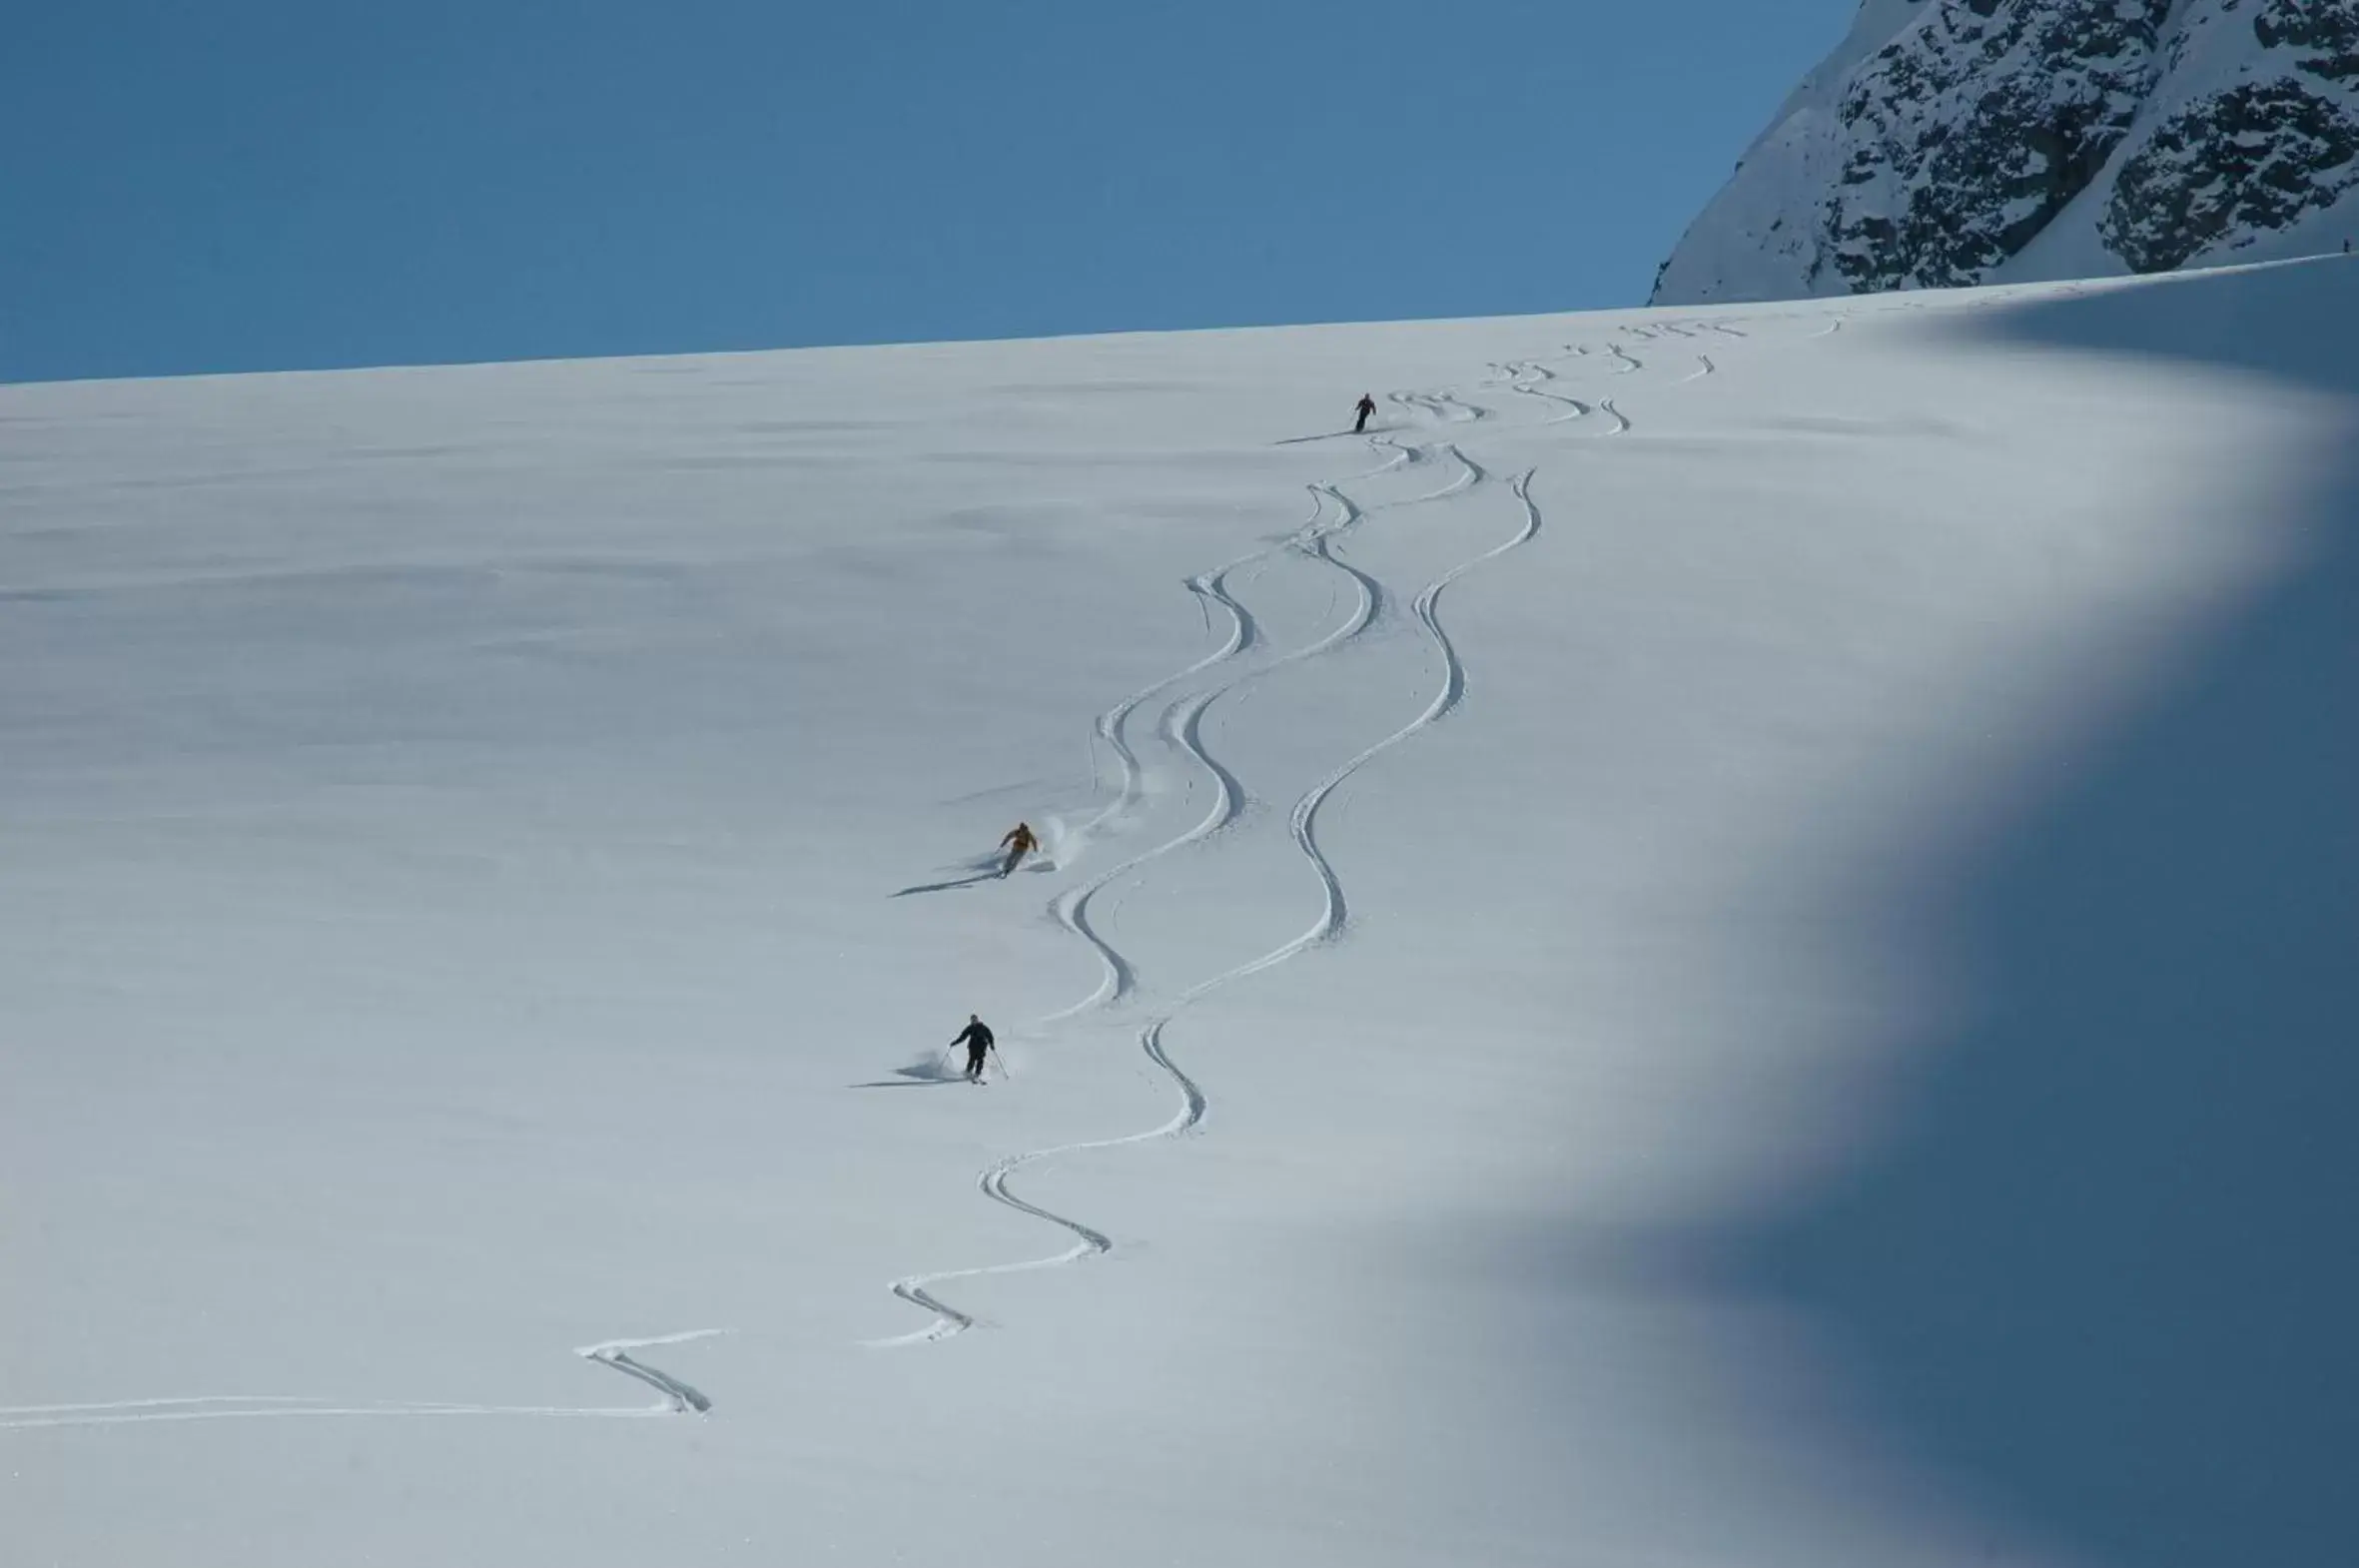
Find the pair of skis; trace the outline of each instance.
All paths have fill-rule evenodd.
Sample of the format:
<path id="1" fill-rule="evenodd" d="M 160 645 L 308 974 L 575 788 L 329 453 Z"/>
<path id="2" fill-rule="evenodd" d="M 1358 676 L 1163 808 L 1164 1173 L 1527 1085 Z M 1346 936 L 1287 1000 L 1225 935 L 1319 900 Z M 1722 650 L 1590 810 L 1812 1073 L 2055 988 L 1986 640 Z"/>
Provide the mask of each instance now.
<path id="1" fill-rule="evenodd" d="M 979 1087 L 987 1087 L 989 1066 L 996 1061 L 1004 1080 L 1013 1077 L 1006 1065 L 1004 1058 L 994 1046 L 991 1050 L 983 1072 L 965 1075 L 968 1082 Z M 952 1054 L 959 1048 L 955 1043 L 943 1054 L 942 1065 L 946 1070 L 949 1066 Z"/>

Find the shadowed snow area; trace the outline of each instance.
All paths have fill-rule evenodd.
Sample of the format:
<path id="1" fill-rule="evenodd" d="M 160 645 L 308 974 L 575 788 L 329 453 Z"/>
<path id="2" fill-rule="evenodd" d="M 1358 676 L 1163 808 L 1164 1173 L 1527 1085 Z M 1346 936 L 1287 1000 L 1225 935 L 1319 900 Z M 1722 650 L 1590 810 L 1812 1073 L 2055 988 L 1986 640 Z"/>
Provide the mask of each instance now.
<path id="1" fill-rule="evenodd" d="M 2359 474 L 2347 422 L 2291 449 L 2257 446 L 2216 505 L 2216 520 L 2284 558 L 2147 663 L 2140 685 L 2109 712 L 2092 712 L 2033 790 L 1890 898 L 1960 973 L 1957 1003 L 1891 1077 L 1895 1105 L 1873 1149 L 1791 1213 L 1738 1235 L 1732 1283 L 1789 1297 L 1832 1333 L 1901 1435 L 1965 1478 L 2017 1530 L 2042 1525 L 2094 1562 L 2331 1564 L 2359 1557 L 2346 1471 L 2359 1442 L 2359 1261 L 2348 1242 L 2359 1206 L 2359 1150 L 2348 1117 L 2359 1090 Z M 1998 325 L 2007 341 L 2120 355 L 2145 374 L 2218 376 L 2225 400 L 2359 394 L 2348 268 L 2234 276 L 2025 309 Z"/>
<path id="2" fill-rule="evenodd" d="M 12 1555 L 66 1564 L 1116 1562 L 2338 1565 L 2359 1555 L 2339 1471 L 2354 1442 L 2351 1030 L 2359 892 L 2354 271 L 2341 261 L 2175 280 L 1594 316 L 0 390 L 0 1496 Z M 1005 1060 L 973 1087 L 948 1044 L 979 1012 Z M 1004 879 L 996 843 L 1021 818 L 1043 847 Z"/>

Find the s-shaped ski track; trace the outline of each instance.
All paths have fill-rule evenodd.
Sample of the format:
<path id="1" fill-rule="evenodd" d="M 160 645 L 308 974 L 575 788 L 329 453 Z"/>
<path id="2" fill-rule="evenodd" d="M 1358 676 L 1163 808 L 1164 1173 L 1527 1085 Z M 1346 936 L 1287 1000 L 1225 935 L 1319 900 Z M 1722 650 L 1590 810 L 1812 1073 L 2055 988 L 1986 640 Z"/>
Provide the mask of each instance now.
<path id="1" fill-rule="evenodd" d="M 1290 835 L 1320 881 L 1323 905 L 1318 919 L 1301 934 L 1267 954 L 1219 978 L 1221 984 L 1273 967 L 1308 947 L 1337 938 L 1348 924 L 1348 907 L 1341 881 L 1317 840 L 1318 813 L 1337 788 L 1374 758 L 1442 719 L 1461 702 L 1466 688 L 1465 667 L 1437 614 L 1440 598 L 1449 585 L 1472 569 L 1530 541 L 1540 530 L 1543 518 L 1529 491 L 1535 470 L 1527 470 L 1509 482 L 1524 511 L 1524 525 L 1505 541 L 1455 566 L 1421 590 L 1412 603 L 1413 614 L 1442 657 L 1444 683 L 1423 711 L 1396 730 L 1361 751 L 1318 781 L 1296 801 L 1289 818 Z M 1481 478 L 1481 471 L 1461 455 L 1460 459 Z"/>
<path id="2" fill-rule="evenodd" d="M 1374 758 L 1444 717 L 1462 700 L 1466 687 L 1465 667 L 1437 614 L 1441 595 L 1460 575 L 1535 538 L 1543 520 L 1530 495 L 1531 469 L 1510 482 L 1524 513 L 1524 525 L 1510 538 L 1453 567 L 1417 593 L 1412 611 L 1442 658 L 1443 685 L 1419 714 L 1321 779 L 1295 805 L 1288 823 L 1293 840 L 1319 877 L 1323 895 L 1320 918 L 1302 934 L 1187 990 L 1139 1032 L 1140 1049 L 1180 1092 L 1180 1106 L 1166 1123 L 1141 1132 L 1050 1147 L 1005 1158 L 980 1173 L 977 1186 L 993 1200 L 1069 1232 L 1073 1243 L 1046 1257 L 908 1276 L 892 1284 L 892 1293 L 933 1316 L 926 1328 L 866 1343 L 880 1348 L 935 1343 L 974 1327 L 976 1317 L 933 1293 L 946 1281 L 1052 1268 L 1113 1250 L 1112 1237 L 1081 1220 L 1035 1204 L 1009 1187 L 1014 1173 L 1055 1158 L 1179 1137 L 1201 1125 L 1209 1105 L 1201 1089 L 1171 1057 L 1165 1043 L 1166 1030 L 1186 1007 L 1223 986 L 1281 964 L 1306 948 L 1339 935 L 1348 917 L 1341 881 L 1315 839 L 1318 810 L 1343 782 Z M 1216 790 L 1213 806 L 1196 825 L 1059 901 L 1059 918 L 1098 951 L 1109 975 L 1090 999 L 1056 1018 L 1111 1004 L 1129 988 L 1131 964 L 1086 923 L 1090 896 L 1146 861 L 1221 831 L 1242 812 L 1243 790 L 1233 773 L 1209 754 L 1201 740 L 1202 713 L 1217 697 L 1288 664 L 1333 649 L 1366 631 L 1384 602 L 1376 579 L 1331 554 L 1330 539 L 1369 515 L 1338 488 L 1344 480 L 1311 485 L 1314 494 L 1336 504 L 1337 521 L 1322 528 L 1323 504 L 1292 543 L 1353 579 L 1360 603 L 1341 627 L 1265 667 L 1171 707 L 1161 731 L 1210 777 Z M 1471 489 L 1488 476 L 1459 449 L 1445 442 L 1462 475 L 1438 492 L 1391 505 L 1420 504 Z M 1201 598 L 1220 603 L 1238 628 L 1250 620 L 1220 584 L 1226 572 L 1239 562 L 1187 583 Z M 1226 650 L 1150 689 L 1161 690 L 1240 650 L 1245 633 L 1233 631 Z"/>
<path id="3" fill-rule="evenodd" d="M 713 1402 L 697 1388 L 628 1354 L 632 1350 L 682 1343 L 726 1334 L 726 1329 L 700 1329 L 651 1337 L 610 1340 L 577 1349 L 575 1353 L 649 1385 L 665 1395 L 660 1403 L 619 1407 L 500 1405 L 438 1401 L 340 1401 L 319 1397 L 275 1395 L 201 1395 L 0 1407 L 0 1430 L 246 1419 L 491 1417 L 634 1419 L 709 1412 Z"/>
<path id="4" fill-rule="evenodd" d="M 1213 780 L 1216 799 L 1204 817 L 1178 836 L 1116 866 L 1054 902 L 1051 914 L 1096 952 L 1104 969 L 1099 987 L 1081 1003 L 1036 1022 L 1038 1028 L 1116 1003 L 1136 986 L 1134 967 L 1090 924 L 1090 907 L 1100 892 L 1151 861 L 1222 830 L 1242 812 L 1245 793 L 1232 773 L 1208 754 L 1200 739 L 1200 716 L 1213 700 L 1245 682 L 1342 646 L 1366 631 L 1382 610 L 1382 590 L 1376 580 L 1332 555 L 1332 539 L 1363 521 L 1371 509 L 1353 503 L 1334 486 L 1426 460 L 1428 451 L 1376 437 L 1373 444 L 1394 446 L 1394 458 L 1350 480 L 1312 483 L 1313 509 L 1310 520 L 1279 544 L 1185 580 L 1200 602 L 1217 604 L 1232 618 L 1230 636 L 1216 652 L 1129 697 L 1100 719 L 1100 734 L 1122 735 L 1122 721 L 1151 697 L 1239 653 L 1252 639 L 1250 614 L 1226 591 L 1229 572 L 1283 550 L 1295 550 L 1348 576 L 1358 593 L 1354 609 L 1338 627 L 1258 670 L 1168 708 L 1160 731 Z M 1007 1177 L 1018 1169 L 1056 1157 L 1174 1137 L 1200 1123 L 1206 1104 L 1198 1087 L 1163 1052 L 1160 1020 L 1141 1033 L 1142 1050 L 1180 1088 L 1182 1106 L 1173 1120 L 1146 1132 L 1031 1151 L 997 1162 L 978 1176 L 979 1189 L 996 1201 L 1072 1232 L 1075 1243 L 1050 1256 L 907 1276 L 891 1284 L 892 1294 L 932 1314 L 933 1322 L 911 1333 L 866 1341 L 871 1347 L 888 1348 L 941 1341 L 974 1327 L 974 1316 L 936 1296 L 932 1287 L 948 1281 L 1049 1268 L 1111 1250 L 1112 1240 L 1094 1227 L 1031 1203 L 1007 1189 Z M 1396 504 L 1409 505 L 1459 492 L 1480 476 L 1454 447 L 1444 446 L 1465 468 L 1460 477 L 1432 494 Z M 1135 769 L 1136 760 L 1125 744 L 1117 752 Z"/>
<path id="5" fill-rule="evenodd" d="M 1351 478 L 1310 483 L 1313 513 L 1302 526 L 1276 544 L 1184 581 L 1201 605 L 1217 605 L 1232 625 L 1228 640 L 1212 654 L 1127 698 L 1099 719 L 1099 733 L 1115 740 L 1125 769 L 1121 801 L 1084 830 L 1086 834 L 1123 802 L 1135 802 L 1143 791 L 1142 772 L 1126 737 L 1126 721 L 1146 700 L 1242 653 L 1258 636 L 1249 612 L 1227 591 L 1226 580 L 1236 570 L 1287 552 L 1299 553 L 1341 573 L 1353 586 L 1356 604 L 1344 621 L 1326 634 L 1205 695 L 1205 703 L 1242 684 L 1256 682 L 1298 662 L 1332 652 L 1366 632 L 1385 611 L 1384 589 L 1376 579 L 1332 553 L 1333 542 L 1377 511 L 1419 505 L 1460 493 L 1480 476 L 1455 445 L 1403 446 L 1384 436 L 1372 436 L 1369 443 L 1394 450 L 1389 460 Z M 1096 900 L 1110 886 L 1155 860 L 1216 832 L 1226 821 L 1196 827 L 1121 862 L 1051 902 L 1050 917 L 1092 949 L 1101 965 L 1101 979 L 1091 995 L 1069 1007 L 1032 1022 L 1040 1029 L 1121 1002 L 1136 989 L 1135 967 L 1096 930 L 1090 916 Z M 1461 464 L 1460 476 L 1427 494 L 1361 508 L 1336 487 L 1428 461 L 1437 449 Z M 1165 713 L 1167 739 L 1176 709 Z"/>

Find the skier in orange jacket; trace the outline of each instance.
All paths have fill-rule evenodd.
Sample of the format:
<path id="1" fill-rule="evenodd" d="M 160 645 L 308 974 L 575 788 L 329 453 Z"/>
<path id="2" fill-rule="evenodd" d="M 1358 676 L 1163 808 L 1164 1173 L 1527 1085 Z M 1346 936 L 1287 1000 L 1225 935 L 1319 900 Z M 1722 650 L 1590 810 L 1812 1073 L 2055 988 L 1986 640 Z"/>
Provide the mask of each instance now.
<path id="1" fill-rule="evenodd" d="M 1027 823 L 1021 821 L 1000 842 L 1001 846 L 1008 849 L 1009 853 L 1000 875 L 1003 879 L 1013 871 L 1026 854 L 1039 849 L 1039 841 Z"/>

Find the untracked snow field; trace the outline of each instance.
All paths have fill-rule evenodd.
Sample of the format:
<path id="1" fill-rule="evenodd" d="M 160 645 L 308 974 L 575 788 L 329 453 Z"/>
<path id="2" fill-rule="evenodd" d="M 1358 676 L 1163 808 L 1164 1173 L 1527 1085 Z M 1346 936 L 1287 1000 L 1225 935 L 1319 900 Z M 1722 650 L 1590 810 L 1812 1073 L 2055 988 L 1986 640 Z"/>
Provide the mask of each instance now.
<path id="1" fill-rule="evenodd" d="M 1699 311 L 0 389 L 0 1563 L 30 1565 L 1514 1565 L 2350 1564 L 2359 1532 L 2337 1490 L 2358 1434 L 2352 1242 L 2359 689 L 2353 559 L 2359 269 L 2335 262 L 2184 279 Z M 939 1064 L 971 1012 L 998 1029 L 1007 1069 L 975 1089 Z M 1021 818 L 1047 849 L 1002 881 L 991 846 Z"/>

